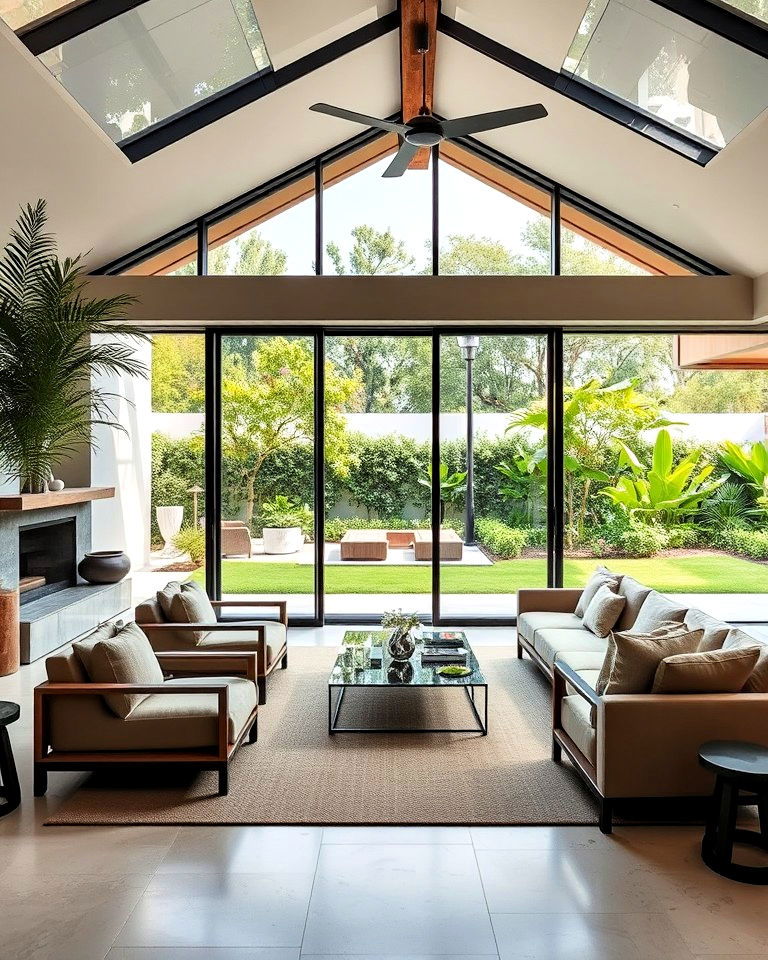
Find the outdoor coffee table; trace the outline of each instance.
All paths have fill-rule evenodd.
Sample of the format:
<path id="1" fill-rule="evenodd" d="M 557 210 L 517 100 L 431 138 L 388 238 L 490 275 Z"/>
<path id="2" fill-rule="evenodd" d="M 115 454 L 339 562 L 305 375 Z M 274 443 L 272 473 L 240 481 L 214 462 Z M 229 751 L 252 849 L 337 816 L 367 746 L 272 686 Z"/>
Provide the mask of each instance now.
<path id="1" fill-rule="evenodd" d="M 335 661 L 328 683 L 328 735 L 339 733 L 477 733 L 488 735 L 488 683 L 464 634 L 459 634 L 468 653 L 466 664 L 473 671 L 465 677 L 443 677 L 437 672 L 442 664 L 421 664 L 423 644 L 420 640 L 409 662 L 412 668 L 403 679 L 397 678 L 390 670 L 392 660 L 385 647 L 391 631 L 346 631 L 344 644 Z M 391 690 L 390 696 L 398 696 L 398 691 L 407 688 L 421 688 L 425 691 L 458 688 L 457 695 L 465 697 L 477 725 L 470 727 L 430 728 L 381 727 L 359 727 L 345 726 L 340 716 L 345 697 L 350 689 L 355 697 L 366 697 L 371 688 Z M 383 647 L 381 667 L 371 666 L 369 651 L 366 641 L 370 637 L 373 647 Z M 478 689 L 483 689 L 482 716 L 476 703 L 475 694 Z"/>

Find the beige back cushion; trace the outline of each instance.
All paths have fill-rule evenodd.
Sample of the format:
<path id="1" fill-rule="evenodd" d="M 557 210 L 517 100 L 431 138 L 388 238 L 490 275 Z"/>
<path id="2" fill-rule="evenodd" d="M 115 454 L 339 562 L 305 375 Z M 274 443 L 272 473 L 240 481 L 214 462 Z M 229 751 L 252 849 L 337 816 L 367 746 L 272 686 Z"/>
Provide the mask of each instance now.
<path id="1" fill-rule="evenodd" d="M 699 652 L 706 652 L 720 649 L 731 627 L 727 624 L 695 608 L 690 608 L 685 615 L 684 622 L 690 629 L 704 629 L 704 634 L 699 647 Z"/>
<path id="2" fill-rule="evenodd" d="M 202 624 L 209 625 L 216 622 L 216 613 L 205 591 L 195 583 L 182 583 L 179 592 L 174 595 L 170 605 L 172 622 L 177 623 Z M 189 630 L 188 635 L 190 642 L 197 644 L 206 636 L 208 631 L 204 630 Z"/>
<path id="3" fill-rule="evenodd" d="M 612 590 L 605 582 L 598 589 L 587 606 L 583 619 L 583 625 L 598 637 L 603 638 L 607 637 L 615 625 L 626 603 L 626 599 Z"/>
<path id="4" fill-rule="evenodd" d="M 604 691 L 604 695 L 646 693 L 650 692 L 658 666 L 667 657 L 683 653 L 694 653 L 703 635 L 703 630 L 690 631 L 681 623 L 679 628 L 665 633 L 648 634 L 613 632 L 615 653 L 609 676 Z"/>
<path id="5" fill-rule="evenodd" d="M 162 670 L 146 636 L 135 623 L 129 623 L 112 638 L 101 640 L 94 645 L 90 653 L 88 672 L 89 679 L 95 683 L 146 684 L 162 684 L 164 680 Z M 104 697 L 106 703 L 117 716 L 125 719 L 150 694 L 109 694 Z"/>
<path id="6" fill-rule="evenodd" d="M 166 620 L 156 596 L 147 599 L 139 603 L 135 609 L 135 620 L 139 623 L 162 623 Z"/>
<path id="7" fill-rule="evenodd" d="M 688 608 L 676 603 L 652 589 L 643 602 L 632 629 L 632 633 L 648 634 L 670 621 L 683 623 Z"/>
<path id="8" fill-rule="evenodd" d="M 172 604 L 174 597 L 180 593 L 181 587 L 181 583 L 177 581 L 169 581 L 162 589 L 157 592 L 156 596 L 159 607 L 165 620 L 169 622 L 175 622 L 173 619 Z"/>
<path id="9" fill-rule="evenodd" d="M 737 693 L 741 690 L 752 672 L 760 653 L 757 647 L 743 647 L 674 655 L 664 659 L 657 668 L 651 692 L 662 694 Z"/>
<path id="10" fill-rule="evenodd" d="M 87 682 L 88 677 L 79 659 L 73 651 L 60 654 L 55 654 L 46 658 L 45 662 L 47 679 L 52 683 L 82 683 Z"/>
<path id="11" fill-rule="evenodd" d="M 646 598 L 651 591 L 633 578 L 625 575 L 621 579 L 618 592 L 626 598 L 626 603 L 616 627 L 623 632 L 634 628 L 635 621 Z"/>
<path id="12" fill-rule="evenodd" d="M 605 567 L 598 567 L 586 585 L 578 602 L 575 611 L 576 616 L 583 617 L 591 601 L 601 586 L 606 585 L 614 591 L 618 589 L 620 577 L 611 573 Z"/>
<path id="13" fill-rule="evenodd" d="M 768 644 L 757 638 L 751 636 L 741 630 L 734 628 L 729 631 L 723 643 L 723 649 L 733 649 L 758 646 L 759 652 L 759 658 L 743 688 L 744 692 L 751 693 L 768 693 Z"/>
<path id="14" fill-rule="evenodd" d="M 73 642 L 72 646 L 73 652 L 80 664 L 86 676 L 90 676 L 90 662 L 92 651 L 96 644 L 103 640 L 112 639 L 122 627 L 122 623 L 115 623 L 109 622 L 100 625 L 80 639 Z"/>

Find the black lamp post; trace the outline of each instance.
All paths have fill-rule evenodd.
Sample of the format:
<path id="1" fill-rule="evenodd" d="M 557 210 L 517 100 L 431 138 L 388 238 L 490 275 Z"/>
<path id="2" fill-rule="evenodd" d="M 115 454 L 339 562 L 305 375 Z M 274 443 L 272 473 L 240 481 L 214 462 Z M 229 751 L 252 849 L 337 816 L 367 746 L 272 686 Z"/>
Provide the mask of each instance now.
<path id="1" fill-rule="evenodd" d="M 472 364 L 478 352 L 480 341 L 479 336 L 458 336 L 457 340 L 467 367 L 466 385 L 467 429 L 467 439 L 466 443 L 467 457 L 467 468 L 465 510 L 465 544 L 469 546 L 474 545 L 475 541 L 474 528 L 474 483 L 473 460 L 473 387 Z"/>

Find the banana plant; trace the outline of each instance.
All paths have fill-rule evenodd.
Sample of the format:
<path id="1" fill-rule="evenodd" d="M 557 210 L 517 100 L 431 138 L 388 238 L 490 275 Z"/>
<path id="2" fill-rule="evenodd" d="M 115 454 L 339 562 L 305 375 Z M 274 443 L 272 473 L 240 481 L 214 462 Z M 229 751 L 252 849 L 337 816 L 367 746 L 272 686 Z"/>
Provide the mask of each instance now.
<path id="1" fill-rule="evenodd" d="M 708 464 L 695 472 L 701 456 L 701 450 L 693 450 L 678 465 L 674 465 L 672 440 L 668 430 L 660 428 L 654 445 L 650 470 L 645 467 L 633 451 L 623 441 L 615 440 L 619 453 L 619 467 L 629 470 L 629 475 L 620 476 L 615 485 L 604 488 L 599 494 L 607 497 L 631 517 L 639 515 L 649 520 L 657 520 L 666 524 L 676 524 L 700 510 L 701 503 L 726 481 L 726 475 L 710 481 L 714 467 Z"/>
<path id="2" fill-rule="evenodd" d="M 725 441 L 720 451 L 720 459 L 730 472 L 743 478 L 755 492 L 757 501 L 763 509 L 768 510 L 768 450 L 764 442 L 758 441 L 744 449 L 731 441 Z"/>

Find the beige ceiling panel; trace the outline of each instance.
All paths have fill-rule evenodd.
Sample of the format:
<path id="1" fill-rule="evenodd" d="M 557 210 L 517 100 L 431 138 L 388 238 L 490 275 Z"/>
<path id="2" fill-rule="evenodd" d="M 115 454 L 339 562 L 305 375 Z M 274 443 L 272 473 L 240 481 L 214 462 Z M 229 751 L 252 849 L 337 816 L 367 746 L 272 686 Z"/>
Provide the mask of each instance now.
<path id="1" fill-rule="evenodd" d="M 394 10 L 396 6 L 395 0 L 324 0 L 320 2 L 308 2 L 300 0 L 251 0 L 273 65 L 278 68 L 292 62 Z"/>
<path id="2" fill-rule="evenodd" d="M 309 105 L 319 99 L 351 105 L 375 115 L 386 116 L 399 108 L 399 49 L 396 31 L 132 165 L 41 67 L 4 24 L 0 30 L 0 90 L 14 90 L 14 96 L 0 98 L 0 122 L 6 146 L 0 157 L 0 234 L 15 219 L 19 205 L 43 197 L 48 200 L 52 228 L 58 233 L 63 254 L 92 250 L 90 263 L 95 267 L 127 253 L 360 132 L 358 126 L 309 112 Z"/>
<path id="3" fill-rule="evenodd" d="M 765 167 L 768 154 L 768 121 L 765 116 L 757 119 L 704 168 L 493 61 L 442 35 L 436 75 L 435 110 L 448 118 L 541 101 L 550 113 L 547 118 L 478 137 L 489 145 L 668 240 L 730 272 L 754 276 L 768 272 L 768 246 L 765 242 L 765 225 L 768 220 L 768 192 L 765 188 Z"/>
<path id="4" fill-rule="evenodd" d="M 542 64 L 559 71 L 587 6 L 587 0 L 443 0 L 442 11 L 457 21 Z"/>

